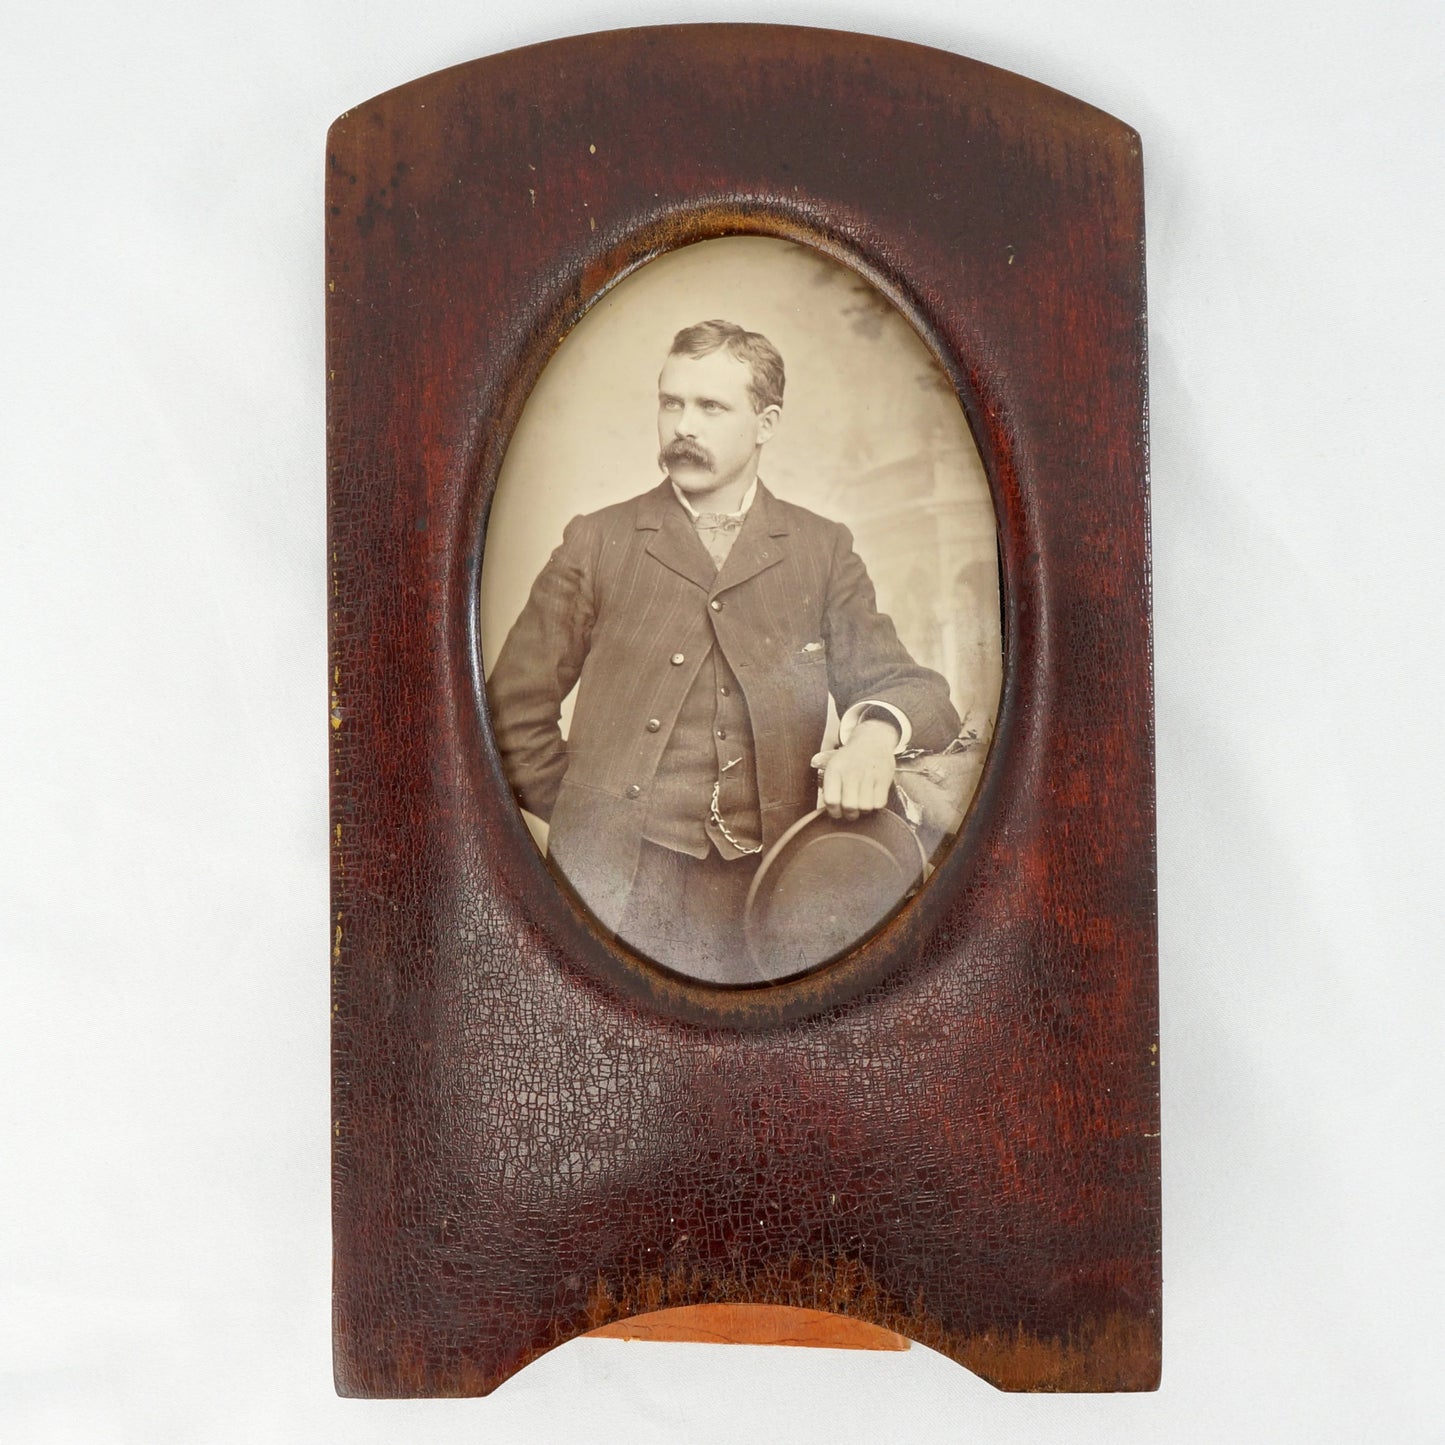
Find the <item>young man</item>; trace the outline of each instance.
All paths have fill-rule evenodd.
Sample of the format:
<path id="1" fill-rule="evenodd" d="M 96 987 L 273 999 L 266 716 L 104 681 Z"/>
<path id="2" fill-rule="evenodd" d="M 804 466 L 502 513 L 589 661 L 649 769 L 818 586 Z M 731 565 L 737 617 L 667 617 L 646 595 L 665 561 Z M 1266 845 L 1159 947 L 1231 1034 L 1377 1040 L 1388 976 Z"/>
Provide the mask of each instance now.
<path id="1" fill-rule="evenodd" d="M 748 960 L 743 941 L 743 907 L 759 854 L 818 803 L 813 761 L 825 732 L 830 692 L 841 715 L 840 745 L 826 760 L 822 798 L 832 816 L 850 820 L 887 805 L 897 752 L 909 747 L 943 749 L 960 729 L 944 678 L 914 662 L 875 603 L 874 591 L 846 528 L 772 496 L 758 476 L 760 455 L 782 416 L 784 362 L 767 338 L 726 321 L 707 321 L 678 332 L 659 377 L 658 432 L 663 482 L 649 492 L 573 521 L 538 579 L 487 680 L 502 762 L 522 807 L 549 821 L 551 862 L 601 924 L 630 947 L 679 973 L 718 983 L 744 983 L 767 976 Z M 560 734 L 560 707 L 575 683 L 579 688 L 569 737 Z"/>

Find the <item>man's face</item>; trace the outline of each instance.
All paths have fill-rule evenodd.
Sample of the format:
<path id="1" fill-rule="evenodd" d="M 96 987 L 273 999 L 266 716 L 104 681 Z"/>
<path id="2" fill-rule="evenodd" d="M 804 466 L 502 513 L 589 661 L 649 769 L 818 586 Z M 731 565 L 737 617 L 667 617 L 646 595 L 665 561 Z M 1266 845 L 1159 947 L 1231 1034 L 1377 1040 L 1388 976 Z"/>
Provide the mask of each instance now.
<path id="1" fill-rule="evenodd" d="M 669 355 L 659 378 L 658 432 L 660 449 L 659 462 L 680 490 L 690 497 L 705 497 L 755 473 L 758 450 L 773 432 L 780 411 L 776 405 L 755 412 L 748 388 L 752 376 L 747 365 L 721 350 L 697 357 Z"/>

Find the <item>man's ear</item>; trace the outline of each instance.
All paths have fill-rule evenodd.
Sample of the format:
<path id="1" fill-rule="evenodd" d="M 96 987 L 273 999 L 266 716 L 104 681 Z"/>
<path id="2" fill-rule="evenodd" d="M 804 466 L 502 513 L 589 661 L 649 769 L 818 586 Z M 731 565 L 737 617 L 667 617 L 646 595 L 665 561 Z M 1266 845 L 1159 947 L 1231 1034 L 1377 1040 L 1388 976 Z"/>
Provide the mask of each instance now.
<path id="1" fill-rule="evenodd" d="M 775 404 L 771 404 L 758 413 L 756 438 L 757 444 L 761 445 L 770 439 L 781 417 L 781 408 Z"/>

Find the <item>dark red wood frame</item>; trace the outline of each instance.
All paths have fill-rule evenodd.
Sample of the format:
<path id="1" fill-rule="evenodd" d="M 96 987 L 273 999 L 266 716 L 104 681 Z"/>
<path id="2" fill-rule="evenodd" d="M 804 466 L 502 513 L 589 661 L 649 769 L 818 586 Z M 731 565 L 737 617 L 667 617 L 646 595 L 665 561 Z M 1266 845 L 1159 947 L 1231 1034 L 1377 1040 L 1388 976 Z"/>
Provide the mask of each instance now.
<path id="1" fill-rule="evenodd" d="M 1035 83 L 950 54 L 858 35 L 766 26 L 690 26 L 615 32 L 555 42 L 454 68 L 377 97 L 337 120 L 328 139 L 327 238 L 332 705 L 335 1323 L 338 1389 L 361 1396 L 484 1394 L 539 1352 L 612 1319 L 658 1307 L 744 1300 L 831 1309 L 922 1339 L 1008 1389 L 1152 1389 L 1159 1373 L 1159 1182 L 1153 762 L 1146 465 L 1142 178 L 1138 136 L 1118 120 Z M 784 236 L 821 249 L 865 275 L 911 318 L 955 383 L 985 460 L 1000 523 L 1006 639 L 1004 692 L 994 745 L 965 832 L 916 903 L 853 954 L 801 981 L 730 992 L 682 981 L 599 939 L 536 854 L 500 770 L 481 688 L 475 611 L 482 538 L 497 473 L 524 400 L 561 337 L 613 282 L 670 247 L 736 232 Z"/>

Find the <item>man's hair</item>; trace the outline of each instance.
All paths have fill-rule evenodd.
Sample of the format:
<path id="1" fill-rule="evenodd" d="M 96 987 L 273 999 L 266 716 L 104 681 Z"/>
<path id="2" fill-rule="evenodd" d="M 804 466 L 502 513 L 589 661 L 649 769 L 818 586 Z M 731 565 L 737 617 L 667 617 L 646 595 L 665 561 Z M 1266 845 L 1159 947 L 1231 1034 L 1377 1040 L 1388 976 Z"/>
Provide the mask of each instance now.
<path id="1" fill-rule="evenodd" d="M 782 407 L 785 383 L 784 363 L 778 351 L 766 337 L 728 321 L 714 319 L 686 327 L 675 335 L 669 354 L 698 357 L 724 350 L 732 357 L 748 366 L 750 373 L 748 392 L 757 413 L 769 406 Z"/>

